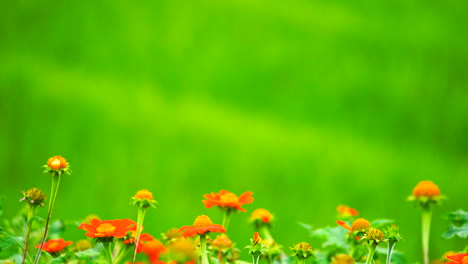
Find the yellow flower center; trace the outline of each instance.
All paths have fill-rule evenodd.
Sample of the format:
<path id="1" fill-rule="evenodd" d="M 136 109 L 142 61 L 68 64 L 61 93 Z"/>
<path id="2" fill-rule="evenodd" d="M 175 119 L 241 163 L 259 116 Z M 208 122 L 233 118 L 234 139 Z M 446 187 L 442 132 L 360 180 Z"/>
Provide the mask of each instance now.
<path id="1" fill-rule="evenodd" d="M 384 234 L 380 230 L 375 228 L 371 228 L 368 232 L 367 234 L 367 238 L 370 240 L 376 240 L 383 241 L 385 237 L 384 238 Z"/>
<path id="2" fill-rule="evenodd" d="M 238 201 L 238 197 L 233 193 L 227 193 L 223 195 L 219 198 L 221 198 L 221 202 L 227 204 L 237 203 Z"/>
<path id="3" fill-rule="evenodd" d="M 52 167 L 56 168 L 54 167 L 60 167 L 61 164 L 59 159 L 57 158 L 55 158 L 51 163 Z"/>
<path id="4" fill-rule="evenodd" d="M 197 217 L 193 224 L 193 227 L 198 228 L 204 228 L 212 226 L 213 224 L 211 220 L 208 216 L 204 215 L 202 215 Z"/>
<path id="5" fill-rule="evenodd" d="M 103 223 L 105 224 L 102 224 L 98 227 L 96 229 L 98 233 L 97 234 L 103 235 L 107 233 L 111 233 L 117 228 L 112 225 L 108 223 Z"/>
<path id="6" fill-rule="evenodd" d="M 139 199 L 144 200 L 144 199 L 153 200 L 153 198 L 152 193 L 147 190 L 141 190 L 136 193 L 135 198 Z"/>
<path id="7" fill-rule="evenodd" d="M 355 220 L 352 225 L 352 231 L 365 231 L 369 229 L 370 228 L 370 224 L 368 220 L 361 218 L 359 218 Z"/>

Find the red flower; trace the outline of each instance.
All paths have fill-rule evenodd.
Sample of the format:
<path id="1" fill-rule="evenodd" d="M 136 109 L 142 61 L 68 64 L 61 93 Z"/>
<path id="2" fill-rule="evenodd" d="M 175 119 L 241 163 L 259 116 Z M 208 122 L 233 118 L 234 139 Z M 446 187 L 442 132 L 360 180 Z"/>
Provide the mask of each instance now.
<path id="1" fill-rule="evenodd" d="M 250 192 L 244 192 L 241 196 L 237 197 L 235 194 L 225 190 L 222 190 L 218 193 L 205 194 L 204 197 L 207 199 L 202 201 L 204 203 L 205 207 L 210 208 L 214 206 L 218 206 L 222 209 L 236 209 L 242 211 L 247 211 L 240 206 L 245 204 L 252 203 L 254 198 L 250 196 L 254 193 Z"/>
<path id="2" fill-rule="evenodd" d="M 455 255 L 447 256 L 447 259 L 451 260 L 450 262 L 446 262 L 446 264 L 468 264 L 468 252 L 464 253 L 462 253 Z"/>
<path id="3" fill-rule="evenodd" d="M 91 238 L 109 237 L 113 237 L 120 238 L 125 237 L 128 231 L 131 231 L 133 227 L 136 223 L 130 219 L 126 219 L 108 220 L 101 221 L 96 218 L 92 219 L 90 224 L 83 223 L 77 228 L 87 231 L 85 235 Z"/>
<path id="4" fill-rule="evenodd" d="M 52 253 L 61 251 L 66 247 L 74 243 L 71 241 L 64 241 L 64 239 L 52 239 L 44 243 L 42 250 L 46 251 L 47 252 Z M 40 244 L 36 246 L 36 248 L 40 248 Z"/>
<path id="5" fill-rule="evenodd" d="M 217 224 L 213 224 L 211 220 L 208 216 L 204 215 L 202 215 L 197 217 L 193 224 L 193 226 L 184 226 L 179 229 L 179 232 L 183 231 L 183 237 L 185 238 L 189 237 L 193 237 L 197 234 L 203 234 L 211 232 L 218 232 L 225 233 L 226 231 L 223 227 L 222 225 Z"/>

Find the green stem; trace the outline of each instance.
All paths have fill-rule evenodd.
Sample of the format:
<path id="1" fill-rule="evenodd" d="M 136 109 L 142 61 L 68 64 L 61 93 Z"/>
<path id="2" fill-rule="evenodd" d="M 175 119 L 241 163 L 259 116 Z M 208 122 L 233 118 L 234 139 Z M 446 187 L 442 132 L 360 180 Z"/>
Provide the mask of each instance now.
<path id="1" fill-rule="evenodd" d="M 28 243 L 32 224 L 31 218 L 33 217 L 35 210 L 36 206 L 34 205 L 29 205 L 29 209 L 27 219 L 27 223 L 25 239 L 24 250 L 22 260 L 22 262 L 20 263 L 24 264 L 26 259 L 28 247 Z"/>
<path id="2" fill-rule="evenodd" d="M 271 240 L 275 241 L 274 240 L 269 230 L 269 227 L 265 224 L 263 224 L 259 229 L 260 232 L 265 239 Z"/>
<path id="3" fill-rule="evenodd" d="M 258 255 L 253 254 L 255 255 L 252 255 L 253 260 L 253 264 L 258 264 L 261 254 L 256 254 Z"/>
<path id="4" fill-rule="evenodd" d="M 226 231 L 228 228 L 228 224 L 229 226 L 231 215 L 232 217 L 231 210 L 227 209 L 224 213 L 223 218 L 222 225 Z"/>
<path id="5" fill-rule="evenodd" d="M 208 258 L 207 256 L 206 239 L 206 234 L 201 234 L 200 237 L 200 252 L 201 264 L 209 264 Z"/>
<path id="6" fill-rule="evenodd" d="M 366 264 L 368 264 L 372 263 L 373 257 L 376 250 L 376 246 L 370 245 L 368 245 L 368 251 L 369 249 L 368 255 L 366 260 Z"/>
<path id="7" fill-rule="evenodd" d="M 388 245 L 388 251 L 387 255 L 386 264 L 390 264 L 391 263 L 391 259 L 395 245 L 396 245 L 396 242 L 389 242 Z"/>
<path id="8" fill-rule="evenodd" d="M 113 264 L 112 249 L 111 247 L 112 243 L 110 242 L 103 242 L 104 248 L 105 256 L 107 260 L 108 264 Z"/>
<path id="9" fill-rule="evenodd" d="M 60 181 L 60 175 L 54 173 L 53 172 L 52 177 L 51 196 L 49 204 L 48 211 L 44 233 L 35 259 L 34 264 L 37 264 L 40 258 L 42 249 L 46 239 L 49 227 L 49 224 L 52 213 L 53 208 L 57 194 Z"/>
<path id="10" fill-rule="evenodd" d="M 298 260 L 298 264 L 305 264 L 305 259 L 299 258 Z"/>
<path id="11" fill-rule="evenodd" d="M 429 250 L 430 230 L 432 213 L 432 209 L 428 206 L 427 207 L 423 207 L 422 216 L 422 244 L 423 250 L 424 264 L 429 264 Z"/>
<path id="12" fill-rule="evenodd" d="M 140 239 L 140 235 L 142 230 L 142 226 L 146 211 L 146 208 L 140 208 L 138 209 L 137 220 L 137 233 L 135 241 L 135 248 L 133 252 L 132 260 L 132 264 L 136 263 L 135 262 L 137 251 L 138 246 Z"/>

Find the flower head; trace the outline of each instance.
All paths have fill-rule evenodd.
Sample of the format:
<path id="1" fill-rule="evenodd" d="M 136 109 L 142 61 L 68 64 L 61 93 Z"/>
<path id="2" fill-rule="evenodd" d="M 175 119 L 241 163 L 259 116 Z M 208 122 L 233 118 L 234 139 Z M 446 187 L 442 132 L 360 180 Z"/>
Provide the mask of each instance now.
<path id="1" fill-rule="evenodd" d="M 161 254 L 167 251 L 167 249 L 159 240 L 155 239 L 154 239 L 143 243 L 142 242 L 141 252 L 142 252 L 148 256 L 150 263 L 154 264 L 157 263 Z"/>
<path id="2" fill-rule="evenodd" d="M 158 203 L 153 198 L 153 197 L 152 193 L 147 190 L 139 190 L 131 199 L 131 205 L 135 205 L 141 208 L 146 208 L 150 207 L 150 206 L 155 208 Z"/>
<path id="3" fill-rule="evenodd" d="M 44 165 L 45 171 L 43 172 L 48 172 L 54 175 L 60 175 L 65 172 L 68 174 L 71 174 L 70 166 L 66 159 L 60 156 L 54 156 L 50 158 L 49 158 L 46 165 Z"/>
<path id="4" fill-rule="evenodd" d="M 440 191 L 438 186 L 431 181 L 422 181 L 418 183 L 413 190 L 413 194 L 415 197 L 419 197 L 423 196 L 430 197 L 438 196 L 440 195 Z"/>
<path id="5" fill-rule="evenodd" d="M 96 219 L 92 219 L 90 224 L 83 223 L 77 228 L 87 231 L 85 235 L 91 238 L 110 238 L 114 237 L 118 238 L 122 238 L 126 236 L 127 232 L 131 231 L 136 224 L 135 222 L 129 219 L 105 220 L 101 221 L 95 218 Z"/>
<path id="6" fill-rule="evenodd" d="M 447 256 L 447 260 L 448 259 L 452 261 L 445 263 L 448 264 L 468 264 L 468 252 L 464 253 L 462 253 L 454 255 Z"/>
<path id="7" fill-rule="evenodd" d="M 45 242 L 42 248 L 42 250 L 47 251 L 45 252 L 53 253 L 61 251 L 73 243 L 72 241 L 64 241 L 64 239 L 60 239 L 52 239 Z M 36 248 L 40 248 L 40 244 L 36 246 Z"/>
<path id="8" fill-rule="evenodd" d="M 249 239 L 251 240 L 251 242 L 250 246 L 245 247 L 249 249 L 249 254 L 253 255 L 254 256 L 259 256 L 264 254 L 265 253 L 265 249 L 266 247 L 260 242 L 262 242 L 262 238 L 260 236 L 258 232 L 255 232 L 253 236 L 253 239 Z"/>
<path id="9" fill-rule="evenodd" d="M 312 256 L 313 255 L 313 251 L 311 246 L 309 243 L 305 242 L 300 242 L 302 243 L 299 243 L 290 248 L 293 252 L 292 256 L 296 256 L 300 259 L 306 259 Z"/>
<path id="10" fill-rule="evenodd" d="M 258 232 L 255 232 L 253 238 L 253 245 L 256 245 L 261 242 L 261 238 Z"/>
<path id="11" fill-rule="evenodd" d="M 345 205 L 340 205 L 337 207 L 337 211 L 339 215 L 339 216 L 343 217 L 358 216 L 359 214 L 357 210 Z"/>
<path id="12" fill-rule="evenodd" d="M 181 238 L 182 236 L 179 232 L 177 228 L 172 228 L 167 231 L 165 232 L 167 233 L 162 234 L 162 237 L 165 242 L 169 242 L 177 240 Z"/>
<path id="13" fill-rule="evenodd" d="M 358 218 L 353 222 L 351 227 L 353 232 L 357 231 L 360 232 L 364 232 L 370 228 L 370 222 L 367 220 L 363 218 Z"/>
<path id="14" fill-rule="evenodd" d="M 221 250 L 231 248 L 233 245 L 233 243 L 227 235 L 223 234 L 222 235 L 218 235 L 212 242 L 211 244 L 212 248 L 218 249 Z"/>
<path id="15" fill-rule="evenodd" d="M 76 242 L 74 246 L 74 251 L 84 251 L 89 249 L 92 248 L 92 245 L 90 241 L 86 240 L 83 239 Z"/>
<path id="16" fill-rule="evenodd" d="M 255 209 L 250 218 L 250 221 L 256 223 L 261 224 L 263 223 L 268 224 L 273 218 L 272 214 L 267 210 L 265 209 Z"/>
<path id="17" fill-rule="evenodd" d="M 408 199 L 408 200 L 417 202 L 424 207 L 426 207 L 432 203 L 436 203 L 437 204 L 441 202 L 439 201 L 445 198 L 445 197 L 441 195 L 441 193 L 439 187 L 431 181 L 427 180 L 426 181 L 422 181 L 417 184 L 414 188 L 412 194 Z"/>
<path id="18" fill-rule="evenodd" d="M 366 233 L 363 238 L 363 239 L 367 240 L 370 245 L 372 245 L 377 246 L 377 245 L 385 240 L 385 237 L 382 231 L 378 229 L 374 228 L 370 228 Z"/>
<path id="19" fill-rule="evenodd" d="M 44 206 L 43 203 L 44 202 L 46 197 L 45 195 L 40 189 L 36 188 L 32 188 L 27 191 L 24 191 L 23 194 L 25 196 L 18 201 L 22 201 L 27 200 L 29 204 L 33 206 L 37 206 L 39 205 L 43 207 Z"/>
<path id="20" fill-rule="evenodd" d="M 197 217 L 193 224 L 193 226 L 184 226 L 179 229 L 179 232 L 183 231 L 183 234 L 182 234 L 184 238 L 190 237 L 194 237 L 196 234 L 200 234 L 200 235 L 211 232 L 219 232 L 224 233 L 227 231 L 221 225 L 217 224 L 213 224 L 213 223 L 209 217 L 205 215 L 202 215 Z"/>
<path id="21" fill-rule="evenodd" d="M 350 255 L 344 254 L 339 254 L 332 258 L 332 260 L 331 264 L 354 264 L 355 262 L 355 261 Z"/>
<path id="22" fill-rule="evenodd" d="M 169 244 L 169 253 L 170 259 L 173 259 L 177 261 L 177 263 L 185 263 L 185 262 L 193 260 L 197 258 L 196 248 L 192 240 L 184 239 L 178 239 L 180 240 L 176 240 Z"/>
<path id="23" fill-rule="evenodd" d="M 218 193 L 205 194 L 204 197 L 207 199 L 202 201 L 204 203 L 205 207 L 210 208 L 214 206 L 217 206 L 223 210 L 234 210 L 247 211 L 241 207 L 242 205 L 252 203 L 254 198 L 250 196 L 254 193 L 250 192 L 245 192 L 239 197 L 233 193 L 225 190 L 222 190 Z"/>

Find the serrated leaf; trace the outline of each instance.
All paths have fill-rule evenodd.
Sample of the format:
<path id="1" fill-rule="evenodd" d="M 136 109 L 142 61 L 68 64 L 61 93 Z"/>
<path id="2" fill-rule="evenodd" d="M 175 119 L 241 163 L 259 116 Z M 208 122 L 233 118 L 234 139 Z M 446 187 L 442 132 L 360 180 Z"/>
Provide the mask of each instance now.
<path id="1" fill-rule="evenodd" d="M 445 239 L 449 239 L 454 237 L 455 235 L 460 237 L 461 238 L 465 239 L 468 238 L 468 222 L 461 227 L 457 227 L 453 225 L 450 226 L 449 229 L 441 236 Z"/>
<path id="2" fill-rule="evenodd" d="M 445 215 L 444 214 L 444 218 L 450 221 L 455 224 L 460 225 L 461 225 L 468 222 L 468 213 L 461 209 L 455 211 L 453 211 Z"/>

